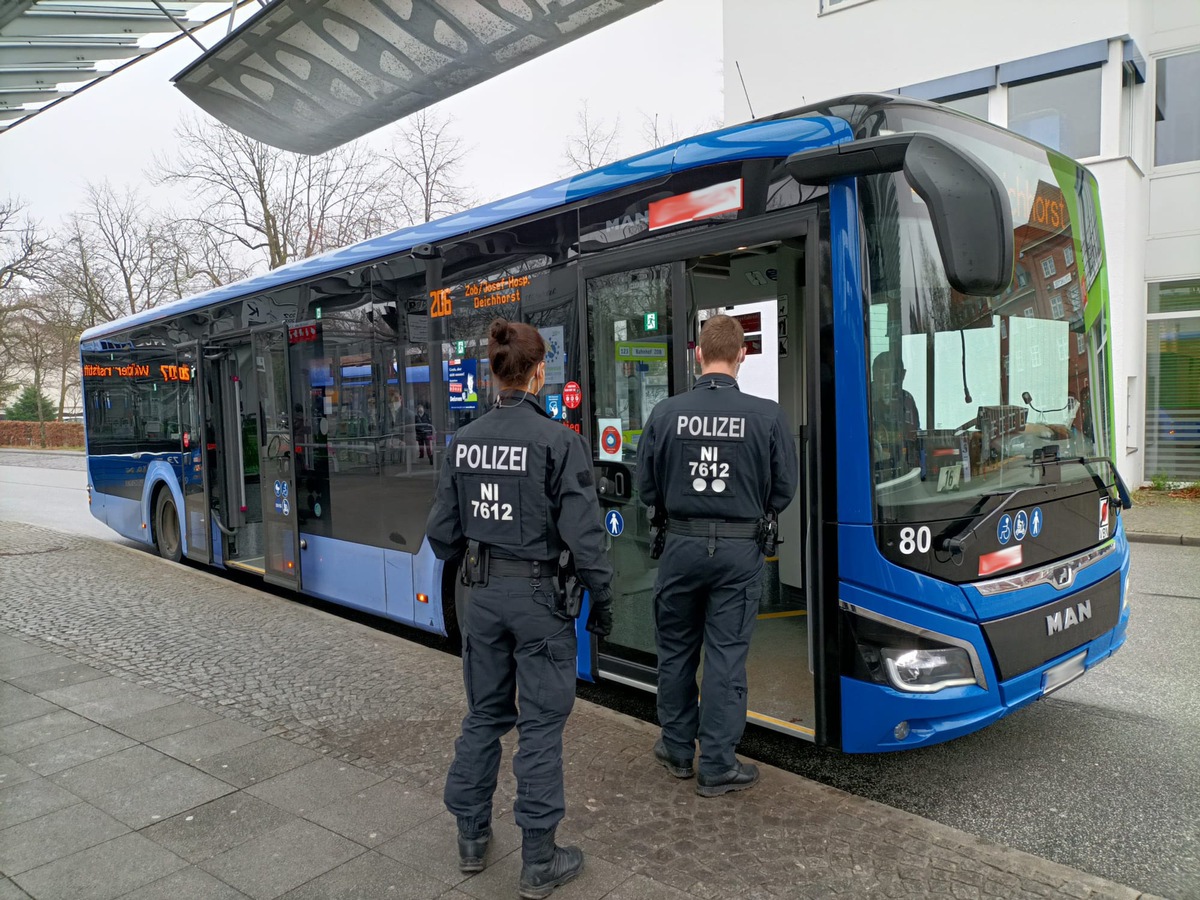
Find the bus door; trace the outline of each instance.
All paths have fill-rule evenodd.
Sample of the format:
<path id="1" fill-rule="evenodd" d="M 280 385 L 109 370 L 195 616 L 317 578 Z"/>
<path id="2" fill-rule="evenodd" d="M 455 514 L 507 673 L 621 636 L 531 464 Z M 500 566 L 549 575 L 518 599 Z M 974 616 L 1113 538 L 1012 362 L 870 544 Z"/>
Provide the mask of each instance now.
<path id="1" fill-rule="evenodd" d="M 183 516 L 186 523 L 186 555 L 192 560 L 207 563 L 212 561 L 211 530 L 208 507 L 209 481 L 206 447 L 212 438 L 205 427 L 204 386 L 201 355 L 198 343 L 180 346 L 178 353 L 179 363 L 178 375 L 180 388 L 182 476 L 181 482 L 184 504 Z"/>
<path id="2" fill-rule="evenodd" d="M 808 241 L 801 239 L 771 242 L 699 255 L 687 261 L 688 382 L 683 389 L 689 388 L 699 373 L 693 353 L 705 320 L 720 313 L 736 318 L 743 326 L 747 356 L 737 376 L 742 392 L 778 401 L 785 411 L 800 460 L 801 482 L 797 496 L 779 518 L 779 541 L 776 553 L 766 559 L 762 599 L 748 661 L 749 717 L 760 725 L 814 739 L 816 735 L 814 673 L 812 648 L 812 559 L 810 534 L 816 525 L 806 520 L 813 507 L 807 500 L 809 473 L 814 462 L 803 441 L 807 419 L 807 366 L 801 334 L 810 281 L 807 274 Z"/>
<path id="3" fill-rule="evenodd" d="M 585 277 L 585 297 L 588 319 L 589 379 L 584 388 L 584 436 L 590 441 L 597 474 L 597 484 L 614 572 L 613 634 L 599 641 L 598 669 L 607 677 L 641 685 L 654 685 L 656 678 L 653 592 L 658 562 L 650 559 L 649 517 L 637 491 L 636 449 L 644 421 L 657 403 L 673 393 L 678 375 L 675 364 L 681 353 L 673 323 L 673 286 L 679 283 L 679 265 L 667 263 Z M 563 403 L 577 404 L 568 388 Z"/>
<path id="4" fill-rule="evenodd" d="M 300 586 L 298 515 L 295 508 L 295 468 L 288 354 L 288 331 L 286 326 L 272 326 L 252 333 L 252 351 L 255 373 L 256 394 L 253 398 L 256 424 L 261 512 L 261 568 L 266 582 L 295 589 Z"/>

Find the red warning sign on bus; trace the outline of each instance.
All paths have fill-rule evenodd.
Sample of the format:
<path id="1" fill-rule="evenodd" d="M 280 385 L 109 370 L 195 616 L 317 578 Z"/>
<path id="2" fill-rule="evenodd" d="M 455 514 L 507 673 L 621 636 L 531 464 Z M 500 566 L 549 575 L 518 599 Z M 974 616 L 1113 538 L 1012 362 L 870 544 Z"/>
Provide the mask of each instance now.
<path id="1" fill-rule="evenodd" d="M 604 429 L 601 438 L 602 443 L 605 453 L 614 455 L 620 452 L 622 438 L 619 430 L 613 426 L 609 426 Z"/>
<path id="2" fill-rule="evenodd" d="M 582 399 L 582 394 L 581 389 L 578 383 L 572 381 L 565 384 L 563 390 L 563 403 L 569 409 L 576 409 L 581 405 Z"/>

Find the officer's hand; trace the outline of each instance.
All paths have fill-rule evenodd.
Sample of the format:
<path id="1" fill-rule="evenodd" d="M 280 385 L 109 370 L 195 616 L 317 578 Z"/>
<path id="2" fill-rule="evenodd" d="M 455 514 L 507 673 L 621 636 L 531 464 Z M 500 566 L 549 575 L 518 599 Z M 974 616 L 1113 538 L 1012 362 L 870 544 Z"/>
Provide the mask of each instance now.
<path id="1" fill-rule="evenodd" d="M 598 636 L 603 637 L 607 636 L 611 633 L 613 625 L 612 612 L 612 601 L 609 599 L 599 604 L 593 603 L 590 608 L 587 624 L 587 629 Z"/>

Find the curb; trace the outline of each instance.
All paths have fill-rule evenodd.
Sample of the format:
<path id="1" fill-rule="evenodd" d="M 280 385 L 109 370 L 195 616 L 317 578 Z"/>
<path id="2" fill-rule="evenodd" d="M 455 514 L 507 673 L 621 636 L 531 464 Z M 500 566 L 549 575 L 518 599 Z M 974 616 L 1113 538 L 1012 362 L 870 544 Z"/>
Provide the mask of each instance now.
<path id="1" fill-rule="evenodd" d="M 1192 535 L 1178 535 L 1148 532 L 1137 532 L 1131 531 L 1126 533 L 1127 541 L 1168 545 L 1196 546 L 1200 548 L 1200 536 Z"/>

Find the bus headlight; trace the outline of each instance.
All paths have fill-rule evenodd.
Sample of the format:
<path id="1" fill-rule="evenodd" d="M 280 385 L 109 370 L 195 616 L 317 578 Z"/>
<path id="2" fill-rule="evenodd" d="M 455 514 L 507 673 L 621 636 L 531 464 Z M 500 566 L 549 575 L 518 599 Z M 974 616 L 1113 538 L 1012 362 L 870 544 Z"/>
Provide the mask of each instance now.
<path id="1" fill-rule="evenodd" d="M 962 648 L 948 647 L 933 649 L 899 649 L 883 647 L 881 653 L 888 679 L 892 686 L 899 690 L 911 692 L 935 692 L 952 686 L 974 685 L 976 680 L 968 654 Z"/>

